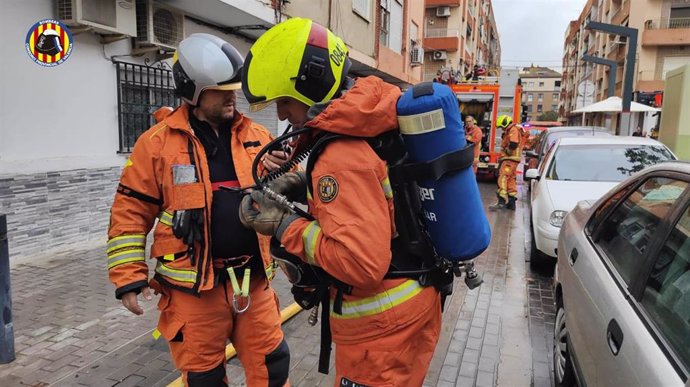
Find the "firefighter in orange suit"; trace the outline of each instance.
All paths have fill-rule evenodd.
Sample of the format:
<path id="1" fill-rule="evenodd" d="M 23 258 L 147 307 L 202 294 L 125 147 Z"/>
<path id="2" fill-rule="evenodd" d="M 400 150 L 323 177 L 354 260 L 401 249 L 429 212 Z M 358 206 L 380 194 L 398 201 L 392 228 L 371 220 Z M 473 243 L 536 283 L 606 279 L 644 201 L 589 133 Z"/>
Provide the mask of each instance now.
<path id="1" fill-rule="evenodd" d="M 465 119 L 465 126 L 466 140 L 470 143 L 474 144 L 474 152 L 473 167 L 475 174 L 477 173 L 480 154 L 481 148 L 481 142 L 483 135 L 481 128 L 478 126 L 476 121 L 473 116 L 469 115 Z"/>
<path id="2" fill-rule="evenodd" d="M 144 313 L 137 300 L 138 293 L 151 300 L 149 286 L 161 295 L 158 305 L 160 317 L 154 336 L 161 336 L 168 341 L 173 360 L 187 386 L 226 386 L 225 347 L 228 339 L 232 342 L 244 367 L 248 386 L 264 387 L 288 385 L 289 350 L 283 336 L 277 298 L 269 282 L 273 275 L 273 266 L 269 252 L 269 239 L 243 227 L 238 218 L 240 193 L 220 188 L 252 185 L 251 165 L 258 150 L 272 139 L 267 130 L 236 111 L 236 92 L 241 86 L 242 57 L 236 49 L 221 39 L 208 34 L 193 34 L 181 42 L 173 57 L 173 74 L 176 92 L 185 102 L 175 110 L 161 109 L 156 114 L 159 122 L 139 137 L 130 158 L 126 162 L 112 207 L 107 249 L 109 276 L 116 288 L 116 296 L 128 310 L 136 314 Z M 146 237 L 155 224 L 151 257 L 155 262 L 155 273 L 150 282 L 144 254 Z M 266 167 L 275 167 L 286 159 L 284 154 L 276 153 L 265 160 Z"/>
<path id="3" fill-rule="evenodd" d="M 320 267 L 333 277 L 351 287 L 351 291 L 342 295 L 342 313 L 330 312 L 330 326 L 335 348 L 336 386 L 421 386 L 439 337 L 441 322 L 440 295 L 434 287 L 424 287 L 416 280 L 404 278 L 392 279 L 384 278 L 392 259 L 391 240 L 395 232 L 392 192 L 385 164 L 364 139 L 341 139 L 327 144 L 316 160 L 310 175 L 312 189 L 307 194 L 309 213 L 316 219 L 312 221 L 287 211 L 258 190 L 243 200 L 240 216 L 244 223 L 262 233 L 275 236 L 287 250 L 309 264 Z M 350 64 L 345 43 L 330 31 L 308 19 L 292 18 L 271 28 L 254 43 L 246 60 L 243 91 L 254 110 L 275 102 L 279 119 L 288 121 L 296 128 L 312 128 L 311 135 L 299 142 L 322 138 L 330 132 L 360 137 L 370 137 L 397 128 L 396 103 L 401 94 L 399 89 L 375 77 L 361 78 L 355 81 L 346 76 Z M 333 285 L 330 290 L 331 302 L 337 302 L 338 292 Z"/>
<path id="4" fill-rule="evenodd" d="M 506 115 L 498 116 L 496 126 L 503 129 L 501 148 L 501 155 L 499 159 L 499 175 L 497 183 L 498 187 L 497 193 L 498 199 L 497 204 L 489 207 L 492 209 L 501 209 L 516 210 L 515 203 L 517 199 L 517 188 L 516 181 L 517 169 L 521 160 L 522 150 L 525 140 L 522 127 L 513 123 L 512 118 Z"/>

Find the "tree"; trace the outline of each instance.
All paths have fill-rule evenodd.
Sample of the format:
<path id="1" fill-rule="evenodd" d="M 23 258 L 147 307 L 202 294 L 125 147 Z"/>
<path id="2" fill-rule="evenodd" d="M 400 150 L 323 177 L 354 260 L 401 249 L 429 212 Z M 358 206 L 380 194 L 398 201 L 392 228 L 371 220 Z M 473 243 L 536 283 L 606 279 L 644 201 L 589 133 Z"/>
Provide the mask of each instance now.
<path id="1" fill-rule="evenodd" d="M 558 115 L 556 112 L 552 111 L 548 111 L 538 116 L 537 119 L 539 121 L 557 121 L 558 119 Z"/>

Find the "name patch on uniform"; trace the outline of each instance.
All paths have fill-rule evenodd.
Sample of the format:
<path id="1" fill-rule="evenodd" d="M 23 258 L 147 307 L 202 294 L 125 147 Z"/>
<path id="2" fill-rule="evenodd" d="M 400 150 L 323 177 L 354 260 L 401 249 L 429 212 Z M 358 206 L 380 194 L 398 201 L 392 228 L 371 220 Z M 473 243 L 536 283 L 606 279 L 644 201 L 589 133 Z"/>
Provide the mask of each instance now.
<path id="1" fill-rule="evenodd" d="M 370 387 L 356 382 L 354 382 L 344 377 L 342 377 L 339 386 L 342 387 Z"/>
<path id="2" fill-rule="evenodd" d="M 333 201 L 337 197 L 339 188 L 337 182 L 334 177 L 326 175 L 320 178 L 318 182 L 318 193 L 319 197 L 322 202 L 327 203 Z"/>

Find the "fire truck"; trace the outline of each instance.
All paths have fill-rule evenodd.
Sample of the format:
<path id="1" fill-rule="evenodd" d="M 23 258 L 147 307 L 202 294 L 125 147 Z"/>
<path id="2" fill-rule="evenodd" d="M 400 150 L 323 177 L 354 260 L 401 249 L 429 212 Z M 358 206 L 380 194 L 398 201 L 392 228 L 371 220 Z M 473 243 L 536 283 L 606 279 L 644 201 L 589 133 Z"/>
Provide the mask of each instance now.
<path id="1" fill-rule="evenodd" d="M 481 176 L 490 176 L 497 177 L 498 171 L 498 160 L 500 156 L 502 131 L 494 126 L 499 115 L 508 115 L 512 117 L 514 122 L 519 123 L 521 116 L 521 103 L 522 89 L 519 79 L 519 69 L 507 69 L 503 68 L 497 76 L 480 76 L 449 85 L 456 94 L 462 116 L 471 115 L 477 120 L 477 125 L 483 130 L 483 136 L 477 174 Z"/>

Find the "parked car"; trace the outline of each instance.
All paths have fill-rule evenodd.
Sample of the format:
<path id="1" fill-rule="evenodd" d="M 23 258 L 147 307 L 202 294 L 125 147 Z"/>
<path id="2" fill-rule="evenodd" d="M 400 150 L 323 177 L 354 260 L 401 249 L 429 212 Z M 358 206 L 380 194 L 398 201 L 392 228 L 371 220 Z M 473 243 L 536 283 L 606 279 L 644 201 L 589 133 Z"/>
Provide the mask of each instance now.
<path id="1" fill-rule="evenodd" d="M 582 126 L 572 126 L 570 127 L 550 127 L 543 130 L 532 140 L 532 149 L 525 152 L 526 158 L 525 170 L 530 169 L 538 168 L 541 162 L 548 151 L 558 139 L 566 137 L 606 136 L 613 136 L 607 129 L 602 127 Z"/>
<path id="2" fill-rule="evenodd" d="M 664 145 L 648 138 L 607 136 L 605 137 L 568 137 L 559 139 L 551 148 L 539 169 L 530 169 L 524 174 L 531 184 L 530 199 L 531 206 L 532 252 L 529 263 L 533 266 L 537 265 L 542 261 L 544 256 L 556 258 L 558 238 L 563 218 L 580 200 L 597 199 L 626 178 L 647 167 L 663 161 L 675 160 L 675 155 Z"/>
<path id="3" fill-rule="evenodd" d="M 576 382 L 581 386 L 689 386 L 690 368 L 690 162 L 667 162 L 648 168 L 621 183 L 598 201 L 582 201 L 565 217 L 558 246 L 558 259 L 554 277 L 556 310 L 553 353 L 556 386 L 572 386 Z"/>

